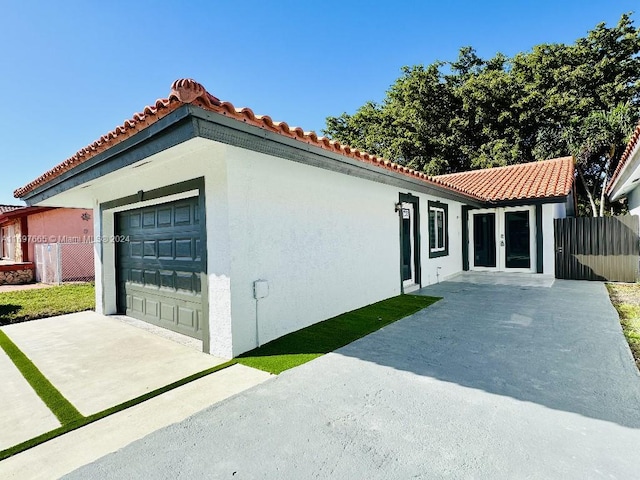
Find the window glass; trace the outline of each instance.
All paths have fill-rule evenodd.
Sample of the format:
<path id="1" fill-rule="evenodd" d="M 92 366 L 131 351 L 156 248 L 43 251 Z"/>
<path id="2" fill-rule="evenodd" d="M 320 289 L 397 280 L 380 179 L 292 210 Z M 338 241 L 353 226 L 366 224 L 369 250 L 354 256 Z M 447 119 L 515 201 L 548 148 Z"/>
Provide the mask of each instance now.
<path id="1" fill-rule="evenodd" d="M 429 243 L 430 249 L 434 249 L 436 246 L 436 238 L 435 217 L 435 211 L 431 209 L 429 211 Z"/>
<path id="2" fill-rule="evenodd" d="M 448 209 L 448 205 L 440 202 L 429 202 L 429 252 L 431 258 L 448 255 L 448 221 L 447 217 Z"/>

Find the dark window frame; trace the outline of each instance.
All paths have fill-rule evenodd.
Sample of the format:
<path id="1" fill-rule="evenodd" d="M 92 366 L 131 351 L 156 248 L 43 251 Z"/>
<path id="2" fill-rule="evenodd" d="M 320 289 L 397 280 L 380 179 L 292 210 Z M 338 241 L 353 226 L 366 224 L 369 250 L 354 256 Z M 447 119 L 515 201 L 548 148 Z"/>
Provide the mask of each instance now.
<path id="1" fill-rule="evenodd" d="M 436 201 L 428 200 L 428 220 L 429 242 L 429 258 L 437 258 L 447 256 L 449 255 L 449 229 L 448 227 L 449 223 L 448 204 Z M 433 235 L 437 230 L 435 210 L 441 210 L 443 213 L 443 223 L 444 245 L 444 249 L 435 245 Z"/>

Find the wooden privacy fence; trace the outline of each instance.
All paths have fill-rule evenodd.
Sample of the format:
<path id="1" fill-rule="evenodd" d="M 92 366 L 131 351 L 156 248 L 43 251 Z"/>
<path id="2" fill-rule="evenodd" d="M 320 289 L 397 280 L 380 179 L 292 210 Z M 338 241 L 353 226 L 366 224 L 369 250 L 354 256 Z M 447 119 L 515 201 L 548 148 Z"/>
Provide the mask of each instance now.
<path id="1" fill-rule="evenodd" d="M 554 220 L 555 244 L 555 277 L 561 279 L 589 280 L 635 282 L 638 278 L 640 248 L 639 235 L 639 217 L 630 215 L 611 217 L 583 217 L 558 219 Z"/>

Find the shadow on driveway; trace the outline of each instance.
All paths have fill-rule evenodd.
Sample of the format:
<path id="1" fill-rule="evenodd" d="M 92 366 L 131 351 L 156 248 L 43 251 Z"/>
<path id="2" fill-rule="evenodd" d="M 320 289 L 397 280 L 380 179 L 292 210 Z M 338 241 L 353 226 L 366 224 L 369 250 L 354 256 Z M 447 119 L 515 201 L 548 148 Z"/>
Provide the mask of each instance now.
<path id="1" fill-rule="evenodd" d="M 484 285 L 447 282 L 421 289 L 420 294 L 445 297 L 440 302 L 412 316 L 339 350 L 341 354 L 500 395 L 634 428 L 640 428 L 640 377 L 620 328 L 617 314 L 610 302 L 604 285 L 598 282 L 557 281 L 551 288 Z"/>

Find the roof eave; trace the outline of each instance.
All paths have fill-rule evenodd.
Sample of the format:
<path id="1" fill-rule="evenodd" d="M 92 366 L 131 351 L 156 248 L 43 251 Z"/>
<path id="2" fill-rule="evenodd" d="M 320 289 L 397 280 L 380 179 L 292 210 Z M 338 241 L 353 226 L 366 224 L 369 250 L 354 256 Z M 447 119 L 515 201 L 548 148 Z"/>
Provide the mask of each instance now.
<path id="1" fill-rule="evenodd" d="M 306 152 L 312 152 L 333 162 L 318 164 L 314 163 L 311 165 L 350 175 L 354 173 L 358 176 L 371 179 L 371 174 L 380 180 L 384 177 L 393 178 L 396 182 L 400 182 L 410 189 L 460 202 L 473 206 L 482 206 L 483 200 L 437 183 L 427 178 L 424 179 L 350 157 L 340 153 L 325 149 L 317 145 L 272 132 L 254 125 L 245 123 L 216 112 L 211 111 L 201 107 L 192 105 L 191 110 L 192 115 L 201 120 L 214 123 L 256 136 L 266 140 L 278 143 Z M 223 140 L 210 135 L 213 132 L 200 126 L 197 129 L 200 136 L 216 141 Z M 339 165 L 348 166 L 352 171 L 344 171 Z M 357 171 L 367 171 L 368 175 L 358 175 Z M 299 161 L 293 157 L 288 160 Z"/>
<path id="2" fill-rule="evenodd" d="M 28 206 L 0 214 L 0 223 L 10 220 L 15 220 L 16 218 L 20 218 L 31 215 L 54 209 L 56 207 L 42 207 Z"/>
<path id="3" fill-rule="evenodd" d="M 107 173 L 142 160 L 155 153 L 192 138 L 199 137 L 217 141 L 223 140 L 211 136 L 212 128 L 203 128 L 203 122 L 210 122 L 238 131 L 251 134 L 253 138 L 275 142 L 306 152 L 311 152 L 326 159 L 320 167 L 396 185 L 402 188 L 453 200 L 473 206 L 481 206 L 483 201 L 450 188 L 416 177 L 348 157 L 344 155 L 254 126 L 192 104 L 185 104 L 128 138 L 84 161 L 19 197 L 29 205 L 35 205 L 69 189 L 88 183 Z M 173 134 L 181 131 L 174 140 L 163 140 L 163 144 L 156 149 L 152 142 L 166 134 Z M 138 147 L 143 147 L 144 155 L 135 153 Z M 108 165 L 113 162 L 117 163 L 116 167 Z"/>
<path id="4" fill-rule="evenodd" d="M 569 195 L 571 195 L 571 191 L 565 195 L 558 196 L 538 197 L 519 199 L 493 200 L 487 201 L 487 205 L 491 207 L 519 206 L 528 205 L 532 205 L 552 203 L 562 203 L 566 202 Z"/>
<path id="5" fill-rule="evenodd" d="M 129 137 L 97 154 L 88 160 L 78 164 L 61 174 L 37 186 L 31 190 L 18 197 L 29 205 L 34 205 L 55 195 L 87 182 L 87 180 L 81 180 L 81 175 L 92 170 L 97 172 L 93 179 L 98 178 L 101 167 L 114 159 L 137 147 L 147 143 L 153 138 L 185 122 L 191 114 L 191 105 L 183 105 L 165 116 Z M 179 143 L 195 136 L 194 126 L 187 125 L 186 130 L 179 139 L 174 140 Z M 156 152 L 150 149 L 147 155 L 124 162 L 119 168 L 139 161 Z M 163 150 L 170 147 L 163 144 L 159 150 Z"/>
<path id="6" fill-rule="evenodd" d="M 607 195 L 610 201 L 616 201 L 626 197 L 628 192 L 623 192 L 624 188 L 634 173 L 640 169 L 640 143 L 639 141 L 629 155 L 628 160 L 619 172 L 614 180 L 607 189 Z"/>

